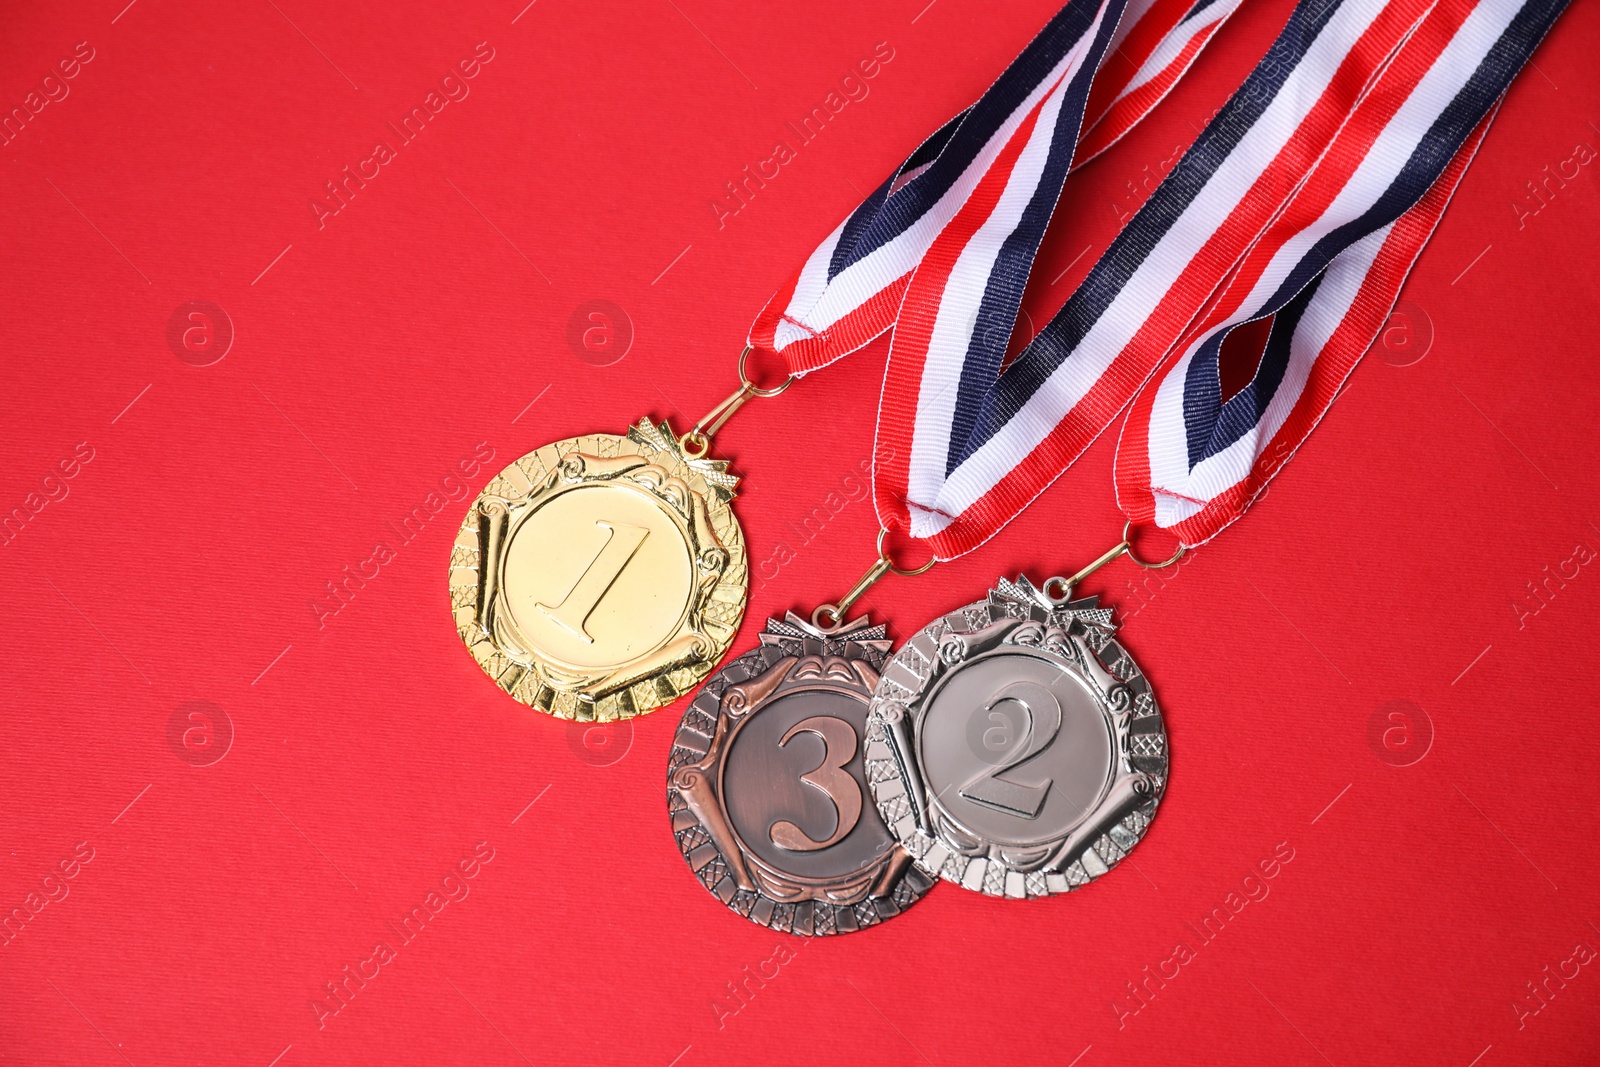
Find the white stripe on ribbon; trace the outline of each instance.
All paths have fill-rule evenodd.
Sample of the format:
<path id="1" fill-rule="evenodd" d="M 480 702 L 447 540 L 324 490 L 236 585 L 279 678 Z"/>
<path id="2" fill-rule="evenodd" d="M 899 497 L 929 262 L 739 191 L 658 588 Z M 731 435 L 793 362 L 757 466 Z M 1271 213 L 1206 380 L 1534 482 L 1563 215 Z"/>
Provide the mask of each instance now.
<path id="1" fill-rule="evenodd" d="M 917 266 L 939 234 L 955 216 L 1029 112 L 1081 63 L 1086 34 L 1030 92 L 988 139 L 972 161 L 934 206 L 910 227 L 827 281 L 827 271 L 842 225 L 831 235 L 826 256 L 821 247 L 811 255 L 775 335 L 777 351 L 799 340 L 822 333 Z"/>
<path id="2" fill-rule="evenodd" d="M 827 273 L 839 240 L 848 222 L 847 218 L 811 253 L 799 274 L 790 304 L 790 309 L 815 305 L 820 300 L 828 285 Z M 793 322 L 787 312 L 777 327 L 775 333 L 778 351 L 795 341 L 812 336 L 812 332 Z"/>
<path id="3" fill-rule="evenodd" d="M 939 487 L 932 495 L 913 494 L 912 537 L 932 537 L 1003 480 L 1019 462 L 1026 458 L 1084 397 L 1127 346 L 1213 234 L 1227 221 L 1249 190 L 1291 138 L 1321 96 L 1343 60 L 1384 7 L 1382 0 L 1347 0 L 1331 18 L 1264 112 L 1143 261 L 1073 352 L 995 435 L 982 445 L 946 478 L 943 456 L 937 456 L 935 468 L 912 469 L 915 484 Z M 916 432 L 919 437 L 925 430 L 919 418 Z"/>
<path id="4" fill-rule="evenodd" d="M 1164 372 L 1152 411 L 1148 434 L 1151 484 L 1156 493 L 1158 526 L 1168 527 L 1201 511 L 1205 504 L 1248 478 L 1255 462 L 1299 402 L 1313 365 L 1347 312 L 1392 226 L 1385 227 L 1347 249 L 1329 265 L 1327 276 L 1308 305 L 1293 338 L 1290 363 L 1258 426 L 1227 449 L 1188 469 L 1187 427 L 1184 417 L 1183 390 L 1192 357 L 1209 338 L 1259 316 L 1270 298 L 1323 236 L 1367 211 L 1392 184 L 1444 107 L 1460 92 L 1522 5 L 1508 0 L 1487 0 L 1472 12 L 1372 146 L 1342 190 L 1317 220 L 1284 242 L 1233 316 L 1198 337 L 1178 363 Z"/>
<path id="5" fill-rule="evenodd" d="M 1057 122 L 1070 82 L 1105 14 L 1102 8 L 1096 21 L 1067 58 L 1067 70 L 1054 86 L 993 210 L 964 246 L 945 283 L 925 358 L 918 402 L 918 432 L 913 441 L 911 494 L 915 496 L 938 491 L 925 473 L 937 469 L 942 475 L 961 375 L 970 347 L 977 318 L 995 263 L 1006 240 L 1018 229 L 1058 138 Z M 1060 131 L 1060 137 L 1075 141 L 1078 130 Z"/>

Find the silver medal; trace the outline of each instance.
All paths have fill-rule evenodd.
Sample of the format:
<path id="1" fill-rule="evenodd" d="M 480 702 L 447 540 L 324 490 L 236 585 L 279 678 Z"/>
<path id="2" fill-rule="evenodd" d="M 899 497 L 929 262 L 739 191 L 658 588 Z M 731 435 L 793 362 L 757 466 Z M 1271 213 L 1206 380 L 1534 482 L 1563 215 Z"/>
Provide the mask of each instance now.
<path id="1" fill-rule="evenodd" d="M 866 771 L 882 819 L 924 872 L 987 895 L 1021 899 L 1067 892 L 1107 872 L 1141 839 L 1152 819 L 1168 776 L 1168 755 L 1163 720 L 1144 675 L 1118 640 L 1110 609 L 1097 607 L 1096 598 L 1056 599 L 1021 577 L 1016 583 L 1001 579 L 986 599 L 939 618 L 912 637 L 888 662 L 874 693 L 866 743 Z"/>

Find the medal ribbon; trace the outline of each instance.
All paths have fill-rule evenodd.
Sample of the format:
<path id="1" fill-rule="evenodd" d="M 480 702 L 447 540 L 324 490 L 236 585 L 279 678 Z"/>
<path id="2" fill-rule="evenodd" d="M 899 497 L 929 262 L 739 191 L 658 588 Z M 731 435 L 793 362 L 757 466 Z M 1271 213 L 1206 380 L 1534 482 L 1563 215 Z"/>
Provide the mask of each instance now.
<path id="1" fill-rule="evenodd" d="M 1131 129 L 1173 86 L 1241 0 L 1070 0 L 980 99 L 933 134 L 812 253 L 799 271 L 769 302 L 750 329 L 751 348 L 781 355 L 793 375 L 804 375 L 858 349 L 894 326 L 913 275 L 929 258 L 951 257 L 969 246 L 987 259 L 985 271 L 963 275 L 969 303 L 984 305 L 988 347 L 1004 347 L 1031 264 L 1071 165 L 1085 162 Z"/>
<path id="2" fill-rule="evenodd" d="M 1136 398 L 1117 462 L 1118 496 L 1131 520 L 1159 523 L 1195 544 L 1237 517 L 1310 431 L 1389 312 L 1400 286 L 1487 128 L 1491 110 L 1562 9 L 1566 0 L 1302 0 L 1271 49 L 1109 247 L 1060 311 L 1002 373 L 1001 363 L 1037 242 L 1019 252 L 1017 218 L 1047 220 L 1060 182 L 1031 179 L 1067 154 L 1053 135 L 1087 79 L 1113 5 L 1107 3 L 1082 30 L 1076 67 L 1070 52 L 1041 84 L 1047 90 L 1008 132 L 1003 147 L 904 284 L 879 415 L 875 499 L 883 524 L 904 526 L 946 560 L 975 548 L 1026 507 Z M 1274 315 L 1260 369 L 1248 389 L 1222 403 L 1216 356 L 1229 330 Z M 1075 9 L 1070 3 L 1030 50 Z"/>
<path id="3" fill-rule="evenodd" d="M 1203 543 L 1240 516 L 1310 434 L 1386 321 L 1405 280 L 1488 129 L 1500 96 L 1562 8 L 1563 4 L 1440 5 L 1407 44 L 1362 106 L 1362 111 L 1393 117 L 1374 137 L 1354 116 L 1283 215 L 1234 270 L 1218 300 L 1176 348 L 1181 354 L 1140 392 L 1123 427 L 1116 464 L 1117 499 L 1130 520 L 1169 528 L 1186 546 Z M 1246 387 L 1224 403 L 1218 372 L 1219 350 L 1231 330 L 1263 318 L 1271 323 L 1256 373 Z"/>

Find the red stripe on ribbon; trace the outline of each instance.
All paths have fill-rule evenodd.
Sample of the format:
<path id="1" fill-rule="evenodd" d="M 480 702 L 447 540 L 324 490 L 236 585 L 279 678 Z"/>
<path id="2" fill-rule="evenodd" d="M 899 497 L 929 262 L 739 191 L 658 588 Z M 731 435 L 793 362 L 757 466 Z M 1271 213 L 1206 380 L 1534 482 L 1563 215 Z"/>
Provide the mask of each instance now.
<path id="1" fill-rule="evenodd" d="M 1043 108 L 1059 84 L 1059 80 L 1032 108 L 1008 140 L 965 204 L 932 244 L 906 290 L 895 329 L 894 344 L 886 371 L 885 396 L 892 391 L 919 398 L 928 351 L 950 274 L 970 241 L 993 213 L 1034 130 Z M 893 459 L 874 472 L 874 493 L 891 501 L 905 500 L 917 406 L 915 399 L 908 405 L 880 407 L 878 433 L 894 448 Z M 878 509 L 881 516 L 885 508 L 881 500 Z"/>
<path id="2" fill-rule="evenodd" d="M 1407 277 L 1434 230 L 1492 122 L 1493 111 L 1478 124 L 1439 179 L 1413 208 L 1398 219 L 1364 279 L 1349 310 L 1316 358 L 1303 391 L 1292 412 L 1265 447 L 1260 448 L 1248 476 L 1210 500 L 1203 509 L 1169 527 L 1185 546 L 1201 545 L 1239 518 L 1302 444 L 1325 415 L 1348 378 L 1386 323 Z M 1153 524 L 1155 512 L 1148 457 L 1149 421 L 1157 385 L 1153 384 L 1144 393 L 1124 424 L 1116 469 L 1118 503 L 1135 524 Z"/>
<path id="3" fill-rule="evenodd" d="M 1348 53 L 1303 121 L 1227 218 L 1194 256 L 1181 281 L 1163 295 L 1153 311 L 1088 392 L 1005 478 L 959 514 L 949 526 L 926 539 L 937 557 L 948 560 L 978 547 L 1026 507 L 1107 429 L 1176 346 L 1176 342 L 1295 192 L 1309 170 L 1334 141 L 1371 83 L 1374 71 L 1384 67 L 1433 0 L 1393 0 L 1367 28 Z M 920 380 L 906 381 L 886 377 L 879 426 L 914 420 Z M 880 522 L 903 526 L 910 515 L 906 497 L 879 490 L 876 494 Z M 909 445 L 901 457 L 900 462 L 909 463 Z"/>

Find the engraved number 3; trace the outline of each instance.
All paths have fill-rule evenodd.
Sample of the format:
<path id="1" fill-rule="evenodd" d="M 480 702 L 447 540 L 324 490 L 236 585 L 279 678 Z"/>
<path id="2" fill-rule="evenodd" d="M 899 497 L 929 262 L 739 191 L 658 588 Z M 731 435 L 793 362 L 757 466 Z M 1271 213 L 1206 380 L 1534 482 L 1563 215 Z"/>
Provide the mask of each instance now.
<path id="1" fill-rule="evenodd" d="M 1040 784 L 1022 784 L 1000 777 L 1040 755 L 1053 744 L 1062 724 L 1062 713 L 1059 703 L 1050 691 L 1033 682 L 1022 681 L 1008 685 L 980 710 L 989 714 L 991 721 L 998 713 L 992 710 L 1008 701 L 1020 705 L 1024 715 L 1024 725 L 1015 754 L 998 765 L 987 769 L 966 783 L 958 793 L 964 798 L 1019 818 L 1032 819 L 1038 816 L 1053 781 L 1047 778 Z"/>
<path id="2" fill-rule="evenodd" d="M 833 716 L 813 716 L 796 724 L 780 739 L 779 748 L 783 747 L 799 733 L 813 733 L 824 742 L 824 756 L 818 767 L 800 776 L 801 781 L 823 793 L 834 804 L 837 815 L 837 827 L 831 836 L 821 842 L 812 838 L 793 822 L 781 820 L 773 824 L 769 832 L 773 843 L 790 851 L 815 851 L 831 846 L 849 834 L 859 820 L 863 802 L 860 785 L 843 767 L 855 756 L 858 741 L 856 733 L 849 723 Z"/>

